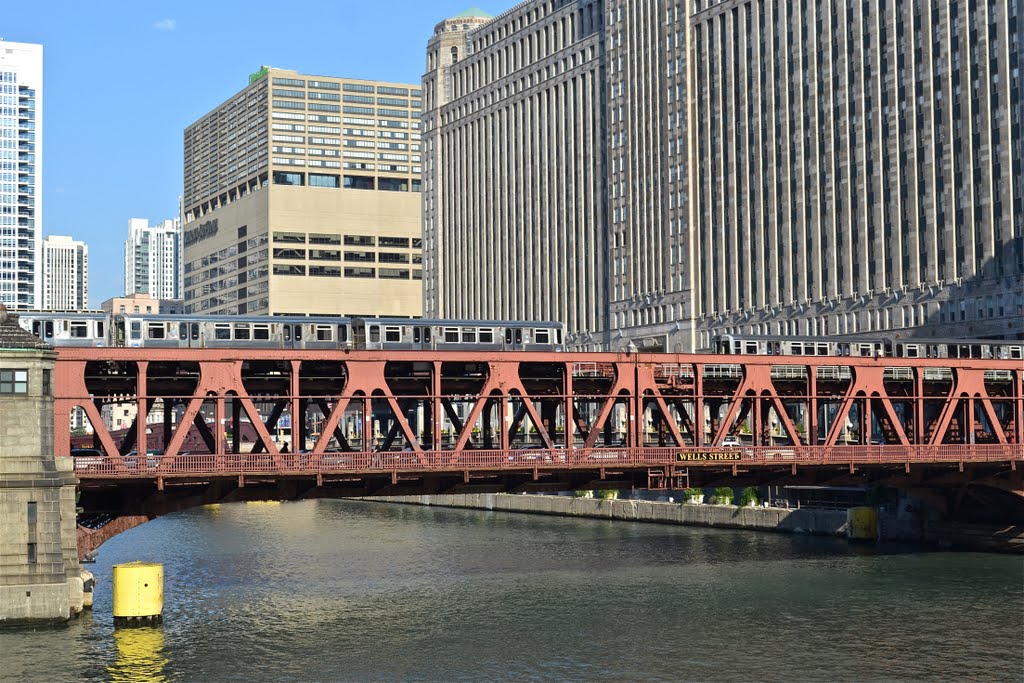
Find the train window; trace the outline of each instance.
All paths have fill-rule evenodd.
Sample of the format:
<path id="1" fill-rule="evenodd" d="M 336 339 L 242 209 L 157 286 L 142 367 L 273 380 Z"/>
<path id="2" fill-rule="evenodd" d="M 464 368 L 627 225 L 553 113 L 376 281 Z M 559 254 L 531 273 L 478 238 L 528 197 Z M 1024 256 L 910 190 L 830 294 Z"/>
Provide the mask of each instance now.
<path id="1" fill-rule="evenodd" d="M 231 340 L 231 328 L 230 324 L 215 324 L 215 329 L 214 338 L 217 340 Z"/>
<path id="2" fill-rule="evenodd" d="M 983 348 L 979 345 L 972 345 L 969 347 L 970 357 L 973 358 L 982 358 L 981 348 Z"/>
<path id="3" fill-rule="evenodd" d="M 40 321 L 33 321 L 32 326 L 32 331 L 33 335 L 37 337 L 41 337 L 41 325 Z"/>
<path id="4" fill-rule="evenodd" d="M 302 325 L 294 325 L 293 335 L 295 342 L 302 341 L 303 336 L 302 329 Z"/>
<path id="5" fill-rule="evenodd" d="M 70 323 L 69 331 L 71 338 L 84 338 L 88 337 L 88 325 L 86 322 L 74 321 Z"/>
<path id="6" fill-rule="evenodd" d="M 260 340 L 270 340 L 270 326 L 267 324 L 253 324 L 253 339 Z"/>
<path id="7" fill-rule="evenodd" d="M 315 325 L 314 328 L 317 341 L 333 341 L 334 327 L 331 325 Z"/>
<path id="8" fill-rule="evenodd" d="M 757 344 L 756 342 L 746 342 L 746 354 L 756 355 L 758 351 Z"/>
<path id="9" fill-rule="evenodd" d="M 479 342 L 483 344 L 492 344 L 494 341 L 494 329 L 484 328 L 479 330 Z"/>
<path id="10" fill-rule="evenodd" d="M 283 329 L 284 341 L 291 341 L 291 325 L 284 325 Z"/>
<path id="11" fill-rule="evenodd" d="M 423 327 L 423 343 L 431 343 L 431 328 L 427 327 Z"/>
<path id="12" fill-rule="evenodd" d="M 1024 358 L 1024 349 L 1015 346 L 1009 349 L 1009 357 L 1012 359 L 1020 359 Z"/>
<path id="13" fill-rule="evenodd" d="M 461 341 L 464 343 L 477 343 L 477 335 L 476 328 L 465 328 L 462 330 Z"/>
<path id="14" fill-rule="evenodd" d="M 380 343 L 380 325 L 372 325 L 368 327 L 369 331 L 369 341 L 375 343 Z"/>
<path id="15" fill-rule="evenodd" d="M 444 341 L 447 343 L 458 343 L 460 338 L 459 337 L 459 329 L 455 328 L 446 327 L 444 330 Z"/>
<path id="16" fill-rule="evenodd" d="M 251 327 L 247 324 L 239 324 L 234 326 L 234 339 L 239 340 L 251 340 Z"/>
<path id="17" fill-rule="evenodd" d="M 817 355 L 821 356 L 825 356 L 829 355 L 828 350 L 828 344 L 817 344 Z"/>
<path id="18" fill-rule="evenodd" d="M 149 323 L 147 326 L 147 339 L 164 339 L 166 336 L 165 331 L 165 327 L 163 323 Z"/>
<path id="19" fill-rule="evenodd" d="M 130 338 L 134 340 L 139 340 L 142 336 L 142 325 L 140 321 L 132 321 L 130 324 Z"/>
<path id="20" fill-rule="evenodd" d="M 917 358 L 919 353 L 918 345 L 904 345 L 904 353 L 905 357 L 910 358 Z"/>
<path id="21" fill-rule="evenodd" d="M 534 337 L 535 343 L 542 344 L 546 344 L 550 343 L 550 334 L 549 330 L 543 329 L 534 329 Z"/>
<path id="22" fill-rule="evenodd" d="M 508 344 L 512 344 L 513 334 L 513 333 L 512 329 L 506 329 L 505 332 L 505 343 Z"/>
<path id="23" fill-rule="evenodd" d="M 803 351 L 802 344 L 800 343 L 793 342 L 790 343 L 791 351 L 791 355 L 802 355 Z"/>
<path id="24" fill-rule="evenodd" d="M 399 326 L 385 326 L 384 331 L 384 339 L 388 342 L 402 342 L 402 328 Z"/>
<path id="25" fill-rule="evenodd" d="M 871 345 L 867 344 L 857 344 L 858 352 L 858 356 L 863 357 L 869 357 L 872 355 L 871 350 Z"/>
<path id="26" fill-rule="evenodd" d="M 517 327 L 514 331 L 514 339 L 516 344 L 523 344 L 523 330 Z"/>
<path id="27" fill-rule="evenodd" d="M 199 323 L 191 323 L 191 332 L 190 336 L 192 341 L 198 341 L 199 337 Z"/>
<path id="28" fill-rule="evenodd" d="M 96 335 L 99 339 L 104 337 L 104 321 L 96 321 Z"/>
<path id="29" fill-rule="evenodd" d="M 561 344 L 562 342 L 562 331 L 560 330 L 556 330 L 555 332 L 556 344 Z"/>
<path id="30" fill-rule="evenodd" d="M 421 343 L 421 329 L 423 328 L 417 327 L 413 327 L 413 343 Z"/>
<path id="31" fill-rule="evenodd" d="M 179 336 L 178 334 L 180 340 L 187 340 L 188 336 L 188 323 L 180 323 L 179 326 Z"/>
<path id="32" fill-rule="evenodd" d="M 338 325 L 338 340 L 341 342 L 348 342 L 348 327 L 345 325 Z"/>

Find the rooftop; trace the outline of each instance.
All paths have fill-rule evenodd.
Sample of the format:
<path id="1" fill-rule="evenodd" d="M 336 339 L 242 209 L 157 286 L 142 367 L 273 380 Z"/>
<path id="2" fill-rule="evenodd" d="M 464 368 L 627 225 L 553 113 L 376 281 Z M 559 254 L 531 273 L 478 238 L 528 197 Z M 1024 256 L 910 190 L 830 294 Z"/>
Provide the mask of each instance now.
<path id="1" fill-rule="evenodd" d="M 5 305 L 0 304 L 0 349 L 28 349 L 49 350 L 53 348 L 37 337 L 22 329 L 18 323 L 18 316 L 13 314 L 9 313 Z"/>

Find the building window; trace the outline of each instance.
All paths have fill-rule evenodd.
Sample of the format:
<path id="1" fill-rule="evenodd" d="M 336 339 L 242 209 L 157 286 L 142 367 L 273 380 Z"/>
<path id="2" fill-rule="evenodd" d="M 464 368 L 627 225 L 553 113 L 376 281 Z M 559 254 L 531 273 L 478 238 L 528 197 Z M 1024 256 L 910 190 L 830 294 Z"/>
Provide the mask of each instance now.
<path id="1" fill-rule="evenodd" d="M 0 394 L 27 394 L 28 390 L 28 369 L 4 369 L 0 371 Z"/>
<path id="2" fill-rule="evenodd" d="M 339 177 L 336 175 L 327 175 L 310 173 L 309 178 L 309 185 L 312 187 L 339 188 Z"/>
<path id="3" fill-rule="evenodd" d="M 306 241 L 306 237 L 305 233 L 287 232 L 273 232 L 273 241 L 276 243 L 283 243 L 304 244 Z"/>
<path id="4" fill-rule="evenodd" d="M 381 177 L 378 180 L 378 189 L 382 191 L 400 191 L 404 192 L 409 190 L 408 181 L 404 179 Z"/>
<path id="5" fill-rule="evenodd" d="M 297 186 L 304 186 L 304 174 L 302 173 L 287 172 L 281 171 L 274 171 L 273 176 L 273 180 L 274 184 Z"/>
<path id="6" fill-rule="evenodd" d="M 51 377 L 52 371 L 48 369 L 42 369 L 42 391 L 43 395 L 48 396 L 52 394 L 52 382 Z"/>
<path id="7" fill-rule="evenodd" d="M 346 267 L 344 273 L 345 277 L 352 278 L 375 278 L 375 269 L 371 268 L 364 268 Z"/>
<path id="8" fill-rule="evenodd" d="M 30 525 L 35 525 L 38 519 L 37 508 L 38 507 L 36 502 L 27 502 L 27 523 Z"/>
<path id="9" fill-rule="evenodd" d="M 27 548 L 28 564 L 37 564 L 37 543 L 28 543 Z"/>
<path id="10" fill-rule="evenodd" d="M 370 176 L 355 176 L 345 175 L 343 184 L 344 188 L 348 189 L 371 190 L 375 189 L 374 177 Z"/>
<path id="11" fill-rule="evenodd" d="M 273 275 L 294 276 L 303 276 L 306 274 L 306 270 L 305 266 L 295 265 L 275 264 L 273 268 Z"/>
<path id="12" fill-rule="evenodd" d="M 410 239 L 408 238 L 381 236 L 379 239 L 379 247 L 405 248 L 409 248 Z"/>

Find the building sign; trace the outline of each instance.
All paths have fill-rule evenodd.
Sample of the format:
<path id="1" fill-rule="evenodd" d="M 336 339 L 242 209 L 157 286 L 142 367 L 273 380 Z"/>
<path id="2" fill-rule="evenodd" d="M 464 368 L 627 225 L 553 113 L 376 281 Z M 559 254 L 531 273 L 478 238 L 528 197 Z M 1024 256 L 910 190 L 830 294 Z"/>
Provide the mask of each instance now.
<path id="1" fill-rule="evenodd" d="M 707 450 L 699 450 L 687 452 L 681 452 L 677 454 L 677 461 L 737 461 L 741 460 L 741 451 L 729 451 L 713 449 Z"/>
<path id="2" fill-rule="evenodd" d="M 249 83 L 251 84 L 258 80 L 269 73 L 269 67 L 263 65 L 260 70 L 249 75 Z"/>
<path id="3" fill-rule="evenodd" d="M 184 232 L 183 242 L 186 247 L 190 246 L 204 240 L 217 234 L 218 230 L 218 219 L 213 219 L 201 224 L 197 227 Z"/>

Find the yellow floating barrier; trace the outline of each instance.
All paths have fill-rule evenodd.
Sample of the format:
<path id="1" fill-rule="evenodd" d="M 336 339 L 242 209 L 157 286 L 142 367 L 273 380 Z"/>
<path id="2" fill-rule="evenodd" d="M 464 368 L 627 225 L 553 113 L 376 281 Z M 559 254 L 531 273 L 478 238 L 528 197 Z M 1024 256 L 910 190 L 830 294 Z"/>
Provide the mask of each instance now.
<path id="1" fill-rule="evenodd" d="M 158 563 L 133 562 L 113 566 L 113 614 L 115 627 L 141 625 L 152 625 L 161 623 L 163 606 L 163 565 Z"/>

